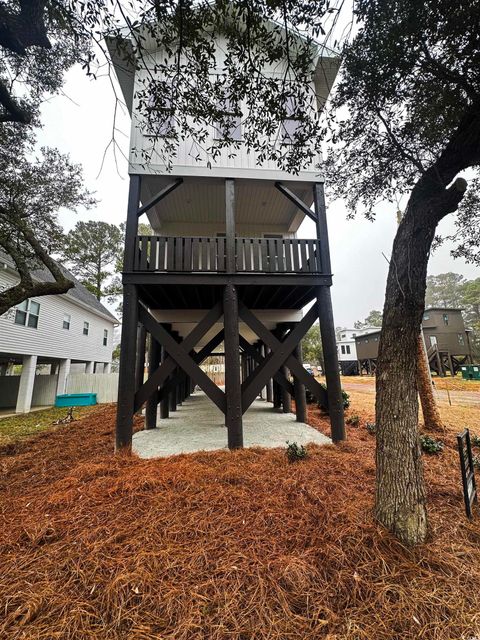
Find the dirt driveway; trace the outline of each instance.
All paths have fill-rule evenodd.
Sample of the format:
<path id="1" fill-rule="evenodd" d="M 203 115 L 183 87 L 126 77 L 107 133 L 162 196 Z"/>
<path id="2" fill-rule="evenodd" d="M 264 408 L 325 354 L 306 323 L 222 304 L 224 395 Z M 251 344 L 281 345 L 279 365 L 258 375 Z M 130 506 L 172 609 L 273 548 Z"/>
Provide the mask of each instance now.
<path id="1" fill-rule="evenodd" d="M 454 390 L 449 391 L 442 389 L 435 389 L 435 394 L 438 400 L 442 402 L 463 405 L 480 405 L 480 382 L 478 386 L 478 391 L 464 390 L 466 391 Z M 375 392 L 375 379 L 371 378 L 360 380 L 356 380 L 352 378 L 342 377 L 342 385 L 345 390 L 368 394 L 373 396 Z"/>

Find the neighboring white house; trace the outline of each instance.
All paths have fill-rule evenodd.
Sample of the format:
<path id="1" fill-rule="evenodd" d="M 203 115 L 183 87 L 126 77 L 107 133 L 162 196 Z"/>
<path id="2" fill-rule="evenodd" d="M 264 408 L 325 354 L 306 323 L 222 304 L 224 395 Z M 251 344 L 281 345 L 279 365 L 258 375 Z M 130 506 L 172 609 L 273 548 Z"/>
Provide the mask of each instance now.
<path id="1" fill-rule="evenodd" d="M 15 407 L 17 413 L 28 412 L 32 404 L 42 404 L 41 399 L 45 385 L 54 386 L 57 394 L 64 393 L 67 377 L 73 364 L 77 370 L 81 367 L 86 373 L 109 373 L 111 366 L 114 328 L 118 321 L 95 297 L 69 273 L 69 278 L 75 282 L 75 287 L 66 294 L 35 297 L 24 302 L 0 317 L 0 408 Z M 0 289 L 5 290 L 19 281 L 13 262 L 7 254 L 0 252 Z M 47 270 L 39 269 L 31 272 L 35 280 L 52 281 L 52 276 Z M 22 365 L 21 375 L 13 375 L 15 365 Z M 47 370 L 50 366 L 50 376 L 37 375 L 40 369 Z"/>
<path id="2" fill-rule="evenodd" d="M 373 331 L 378 331 L 378 328 L 372 327 L 367 327 L 360 329 L 343 329 L 338 332 L 337 339 L 337 346 L 338 358 L 342 374 L 347 375 L 357 372 L 353 370 L 357 367 L 357 355 L 355 337 L 369 333 Z"/>

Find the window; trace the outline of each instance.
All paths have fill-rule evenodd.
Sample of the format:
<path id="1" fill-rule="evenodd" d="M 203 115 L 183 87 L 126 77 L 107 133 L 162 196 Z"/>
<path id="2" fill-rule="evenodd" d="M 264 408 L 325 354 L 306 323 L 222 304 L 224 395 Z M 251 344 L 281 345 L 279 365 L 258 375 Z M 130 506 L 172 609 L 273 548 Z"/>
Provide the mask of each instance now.
<path id="1" fill-rule="evenodd" d="M 157 99 L 152 95 L 149 100 L 147 108 L 148 112 L 147 135 L 162 137 L 164 138 L 173 136 L 175 132 L 175 126 L 174 111 L 171 100 L 168 96 L 162 104 L 157 106 Z"/>
<path id="2" fill-rule="evenodd" d="M 344 354 L 345 354 L 345 347 L 343 344 L 341 347 L 341 353 Z"/>
<path id="3" fill-rule="evenodd" d="M 217 110 L 223 114 L 223 122 L 214 122 L 214 140 L 220 140 L 229 138 L 235 141 L 242 141 L 242 134 L 241 119 L 242 115 L 237 103 L 230 98 L 226 97 L 217 104 Z"/>
<path id="4" fill-rule="evenodd" d="M 437 340 L 436 336 L 432 335 L 430 337 L 430 345 L 433 347 L 437 346 Z"/>
<path id="5" fill-rule="evenodd" d="M 40 304 L 31 300 L 27 300 L 18 305 L 15 314 L 14 322 L 19 325 L 26 326 L 37 329 L 38 325 L 38 321 L 40 309 Z"/>
<path id="6" fill-rule="evenodd" d="M 445 326 L 448 326 L 449 322 L 448 314 L 443 314 L 443 322 Z"/>
<path id="7" fill-rule="evenodd" d="M 458 343 L 461 345 L 464 345 L 465 343 L 463 334 L 457 334 L 458 339 Z"/>
<path id="8" fill-rule="evenodd" d="M 423 320 L 429 320 L 430 317 L 428 313 L 424 313 L 423 318 Z"/>
<path id="9" fill-rule="evenodd" d="M 89 322 L 84 322 L 83 327 L 83 335 L 88 335 L 89 333 Z"/>
<path id="10" fill-rule="evenodd" d="M 107 346 L 108 342 L 108 330 L 105 329 L 103 333 L 103 346 Z"/>
<path id="11" fill-rule="evenodd" d="M 350 349 L 350 345 L 346 345 L 346 353 L 349 354 L 351 353 Z"/>
<path id="12" fill-rule="evenodd" d="M 64 314 L 63 319 L 63 325 L 62 323 L 63 329 L 69 330 L 70 329 L 71 315 L 69 314 Z"/>
<path id="13" fill-rule="evenodd" d="M 342 335 L 341 333 L 341 338 L 344 339 L 346 338 L 346 334 L 344 332 Z"/>
<path id="14" fill-rule="evenodd" d="M 281 125 L 280 132 L 282 143 L 293 144 L 296 132 L 300 126 L 300 123 L 298 119 L 295 115 L 297 111 L 295 99 L 291 96 L 286 98 L 285 104 L 286 116 Z"/>

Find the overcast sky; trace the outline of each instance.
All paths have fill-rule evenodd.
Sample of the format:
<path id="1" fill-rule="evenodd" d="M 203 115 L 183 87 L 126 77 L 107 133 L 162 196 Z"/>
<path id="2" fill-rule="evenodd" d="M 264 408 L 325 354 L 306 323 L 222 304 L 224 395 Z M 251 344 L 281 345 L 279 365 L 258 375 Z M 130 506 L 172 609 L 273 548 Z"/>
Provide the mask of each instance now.
<path id="1" fill-rule="evenodd" d="M 111 143 L 107 150 L 101 173 L 102 157 L 112 137 L 114 97 L 110 82 L 105 78 L 90 81 L 78 67 L 68 73 L 63 95 L 51 98 L 42 109 L 43 129 L 38 136 L 40 144 L 56 147 L 61 151 L 69 153 L 72 160 L 83 165 L 86 184 L 90 190 L 94 191 L 99 202 L 95 209 L 75 214 L 61 214 L 60 221 L 67 230 L 73 227 L 77 220 L 101 220 L 117 224 L 125 220 L 128 184 L 127 161 L 121 154 L 128 154 L 129 117 L 125 114 L 118 114 L 116 140 L 118 147 L 116 164 Z M 328 205 L 328 218 L 334 283 L 332 293 L 336 326 L 351 327 L 355 320 L 362 319 L 373 309 L 382 309 L 388 264 L 382 253 L 389 257 L 396 226 L 396 206 L 387 203 L 379 212 L 376 221 L 372 223 L 360 217 L 354 221 L 346 219 L 346 211 L 342 203 L 336 202 Z M 450 256 L 450 246 L 445 245 L 430 258 L 429 274 L 455 271 L 470 279 L 480 277 L 480 270 Z M 314 237 L 314 224 L 308 219 L 299 230 L 299 237 Z M 442 223 L 441 230 L 452 233 L 453 222 L 448 219 Z"/>

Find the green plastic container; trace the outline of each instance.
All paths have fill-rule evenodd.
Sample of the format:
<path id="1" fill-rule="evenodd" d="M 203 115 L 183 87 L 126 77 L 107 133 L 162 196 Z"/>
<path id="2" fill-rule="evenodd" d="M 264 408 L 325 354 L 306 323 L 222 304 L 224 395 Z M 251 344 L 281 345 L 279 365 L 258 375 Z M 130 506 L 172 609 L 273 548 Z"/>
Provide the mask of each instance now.
<path id="1" fill-rule="evenodd" d="M 57 395 L 55 401 L 55 406 L 59 407 L 86 406 L 95 405 L 97 404 L 97 393 L 76 393 L 74 394 L 67 394 Z"/>
<path id="2" fill-rule="evenodd" d="M 473 380 L 480 380 L 480 365 L 461 365 L 462 379 Z"/>

